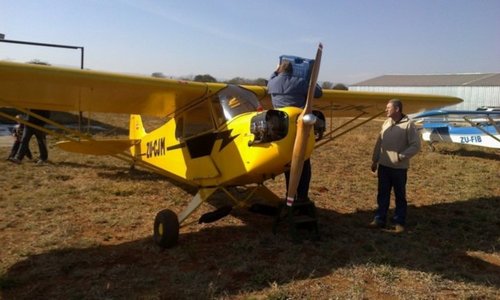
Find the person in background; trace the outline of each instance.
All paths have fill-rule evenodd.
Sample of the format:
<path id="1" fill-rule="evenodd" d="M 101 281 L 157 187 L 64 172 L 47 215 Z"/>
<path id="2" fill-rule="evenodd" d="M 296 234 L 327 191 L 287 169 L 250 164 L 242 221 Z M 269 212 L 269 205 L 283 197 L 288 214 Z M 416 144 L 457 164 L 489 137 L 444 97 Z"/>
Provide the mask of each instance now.
<path id="1" fill-rule="evenodd" d="M 35 135 L 39 148 L 39 152 L 40 158 L 35 162 L 38 164 L 43 164 L 47 162 L 48 156 L 48 152 L 46 142 L 46 136 L 44 132 L 36 128 L 27 125 L 24 130 L 21 141 L 21 144 L 17 153 L 10 161 L 14 162 L 19 164 L 28 152 L 29 148 L 29 143 L 32 136 Z M 32 115 L 29 115 L 28 120 L 29 123 L 41 127 L 45 126 L 45 121 L 36 117 Z M 31 112 L 47 119 L 50 117 L 50 111 L 44 110 L 32 110 Z"/>
<path id="2" fill-rule="evenodd" d="M 390 219 L 395 225 L 395 232 L 402 232 L 405 230 L 407 211 L 406 186 L 407 180 L 407 171 L 409 167 L 410 159 L 419 152 L 421 144 L 419 135 L 414 124 L 407 116 L 403 114 L 403 105 L 401 101 L 397 99 L 391 99 L 386 106 L 386 111 L 388 119 L 383 123 L 382 128 L 379 134 L 373 151 L 371 168 L 372 172 L 378 171 L 378 186 L 377 201 L 378 207 L 376 211 L 374 220 L 368 225 L 373 228 L 385 228 L 390 201 L 391 190 L 394 189 L 396 206 L 394 216 Z"/>
<path id="3" fill-rule="evenodd" d="M 304 108 L 306 103 L 309 83 L 302 77 L 293 76 L 293 66 L 291 62 L 283 59 L 271 76 L 267 84 L 268 92 L 271 96 L 272 103 L 274 108 L 291 107 L 289 106 L 295 107 Z M 309 186 L 311 178 L 311 164 L 309 159 L 304 161 L 303 169 L 297 190 L 297 198 L 304 201 L 309 199 L 308 196 Z M 315 90 L 314 97 L 318 98 L 322 96 L 322 89 L 317 85 Z M 290 175 L 290 171 L 285 171 L 286 186 L 287 192 Z"/>
<path id="4" fill-rule="evenodd" d="M 23 117 L 22 115 L 16 115 L 17 124 L 15 126 L 12 132 L 12 135 L 15 139 L 9 155 L 7 159 L 8 160 L 14 158 L 21 144 L 21 141 L 22 137 L 25 127 L 25 125 L 19 121 L 24 118 Z M 32 159 L 32 155 L 28 144 L 27 152 L 26 150 L 26 155 L 30 160 Z"/>

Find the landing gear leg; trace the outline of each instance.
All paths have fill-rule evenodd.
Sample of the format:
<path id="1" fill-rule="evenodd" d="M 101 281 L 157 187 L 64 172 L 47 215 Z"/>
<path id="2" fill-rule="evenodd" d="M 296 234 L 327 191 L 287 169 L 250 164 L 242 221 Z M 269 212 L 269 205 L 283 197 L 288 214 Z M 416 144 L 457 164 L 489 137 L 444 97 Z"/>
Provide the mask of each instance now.
<path id="1" fill-rule="evenodd" d="M 158 213 L 155 218 L 154 225 L 153 238 L 156 244 L 163 248 L 171 248 L 178 242 L 180 224 L 184 222 L 197 208 L 217 190 L 217 188 L 202 188 L 198 192 L 185 209 L 178 216 L 172 211 L 168 209 L 163 210 Z"/>

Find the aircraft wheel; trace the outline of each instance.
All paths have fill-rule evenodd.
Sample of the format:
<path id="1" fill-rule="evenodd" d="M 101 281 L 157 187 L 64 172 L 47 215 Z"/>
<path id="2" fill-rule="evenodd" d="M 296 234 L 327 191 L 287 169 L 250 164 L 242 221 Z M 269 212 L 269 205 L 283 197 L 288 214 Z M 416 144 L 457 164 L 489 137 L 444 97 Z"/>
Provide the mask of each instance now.
<path id="1" fill-rule="evenodd" d="M 171 248 L 177 243 L 179 234 L 179 224 L 177 216 L 174 212 L 168 209 L 166 209 L 161 211 L 156 215 L 154 223 L 154 230 L 153 237 L 156 244 L 163 248 Z"/>

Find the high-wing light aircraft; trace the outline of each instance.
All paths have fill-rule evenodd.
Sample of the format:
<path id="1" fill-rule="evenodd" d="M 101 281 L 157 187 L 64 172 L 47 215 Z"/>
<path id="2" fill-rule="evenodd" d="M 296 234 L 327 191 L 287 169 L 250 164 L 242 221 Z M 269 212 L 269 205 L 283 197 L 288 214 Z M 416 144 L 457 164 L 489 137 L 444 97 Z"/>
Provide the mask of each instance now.
<path id="1" fill-rule="evenodd" d="M 313 149 L 357 127 L 382 114 L 389 99 L 397 97 L 404 102 L 406 112 L 417 112 L 426 108 L 441 107 L 461 102 L 458 98 L 440 96 L 324 90 L 321 98 L 312 100 L 311 87 L 315 87 L 322 48 L 320 46 L 312 69 L 307 104 L 304 110 L 293 107 L 272 109 L 270 98 L 265 87 L 182 81 L 159 78 L 134 76 L 40 65 L 0 62 L 0 106 L 12 107 L 29 114 L 34 114 L 26 109 L 45 109 L 55 111 L 81 112 L 122 113 L 130 114 L 129 138 L 121 140 L 97 140 L 69 129 L 46 118 L 48 123 L 66 131 L 65 137 L 67 141 L 58 143 L 62 149 L 86 154 L 111 155 L 183 183 L 196 187 L 197 193 L 185 208 L 178 214 L 169 209 L 161 210 L 155 218 L 153 236 L 156 243 L 165 248 L 175 245 L 178 239 L 180 225 L 189 224 L 188 219 L 197 208 L 218 190 L 224 191 L 237 206 L 250 206 L 254 195 L 259 195 L 275 205 L 281 205 L 285 202 L 265 186 L 265 182 L 291 168 L 291 175 L 288 193 L 288 205 L 292 205 L 303 160 L 310 157 Z M 312 107 L 322 113 L 316 113 L 320 119 L 336 117 L 350 117 L 342 126 L 325 131 L 325 122 L 315 122 L 316 118 L 312 113 Z M 145 132 L 141 115 L 168 117 L 164 125 L 150 132 Z M 231 187 L 244 186 L 248 192 L 242 200 L 231 194 Z M 202 216 L 200 222 L 209 221 L 214 218 L 210 213 Z M 50 134 L 62 135 L 58 132 L 34 126 Z M 3 118 L 13 119 L 9 115 L 2 113 Z M 228 210 L 221 208 L 227 214 Z"/>
<path id="2" fill-rule="evenodd" d="M 428 142 L 431 148 L 434 149 L 433 144 L 437 142 L 448 142 L 500 149 L 500 108 L 479 108 L 476 110 L 433 110 L 421 113 L 413 117 L 421 124 L 421 129 L 422 139 Z"/>

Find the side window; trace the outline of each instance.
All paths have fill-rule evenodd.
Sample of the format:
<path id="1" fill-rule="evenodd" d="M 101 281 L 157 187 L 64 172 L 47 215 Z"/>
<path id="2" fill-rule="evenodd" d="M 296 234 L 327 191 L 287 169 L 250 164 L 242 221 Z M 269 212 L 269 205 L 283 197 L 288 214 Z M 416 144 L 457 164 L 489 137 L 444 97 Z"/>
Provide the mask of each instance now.
<path id="1" fill-rule="evenodd" d="M 220 127 L 226 122 L 241 114 L 251 112 L 257 111 L 259 105 L 259 101 L 256 96 L 252 92 L 235 85 L 228 85 L 228 86 L 196 106 L 185 112 L 181 116 L 177 117 L 175 134 L 177 139 L 184 139 L 199 135 L 214 130 L 214 127 Z"/>
<path id="2" fill-rule="evenodd" d="M 212 119 L 210 106 L 208 101 L 204 101 L 195 107 L 185 112 L 180 120 L 183 120 L 183 127 L 182 125 L 183 135 L 182 133 L 183 138 L 187 138 L 201 134 L 213 130 L 214 128 L 213 120 Z"/>
<path id="3" fill-rule="evenodd" d="M 223 107 L 222 107 L 218 96 L 213 96 L 211 102 L 212 104 L 212 108 L 214 113 L 214 117 L 218 127 L 219 126 L 220 126 L 227 121 L 226 116 L 225 118 Z"/>
<path id="4" fill-rule="evenodd" d="M 257 111 L 259 104 L 257 97 L 251 92 L 235 85 L 228 85 L 228 87 L 222 90 L 212 98 L 212 106 L 214 110 L 215 118 L 218 126 L 220 126 L 223 122 L 232 120 L 236 116 L 244 113 Z"/>

